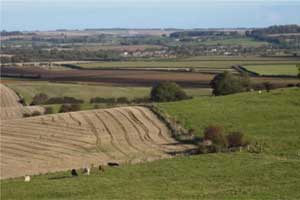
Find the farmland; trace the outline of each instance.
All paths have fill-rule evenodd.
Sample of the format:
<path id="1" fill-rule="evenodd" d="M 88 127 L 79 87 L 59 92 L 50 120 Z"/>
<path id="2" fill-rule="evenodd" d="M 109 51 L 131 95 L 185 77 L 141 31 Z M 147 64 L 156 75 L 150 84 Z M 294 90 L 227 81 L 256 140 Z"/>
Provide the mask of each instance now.
<path id="1" fill-rule="evenodd" d="M 44 108 L 43 108 L 39 106 L 24 106 L 20 103 L 21 99 L 20 98 L 14 91 L 7 87 L 1 84 L 0 85 L 0 91 L 1 97 L 0 101 L 1 103 L 0 109 L 1 107 L 0 119 L 2 120 L 18 118 L 22 118 L 25 113 L 29 114 L 34 112 L 35 111 L 42 113 L 44 112 Z"/>
<path id="2" fill-rule="evenodd" d="M 97 165 L 101 164 L 105 164 L 110 161 L 122 163 L 134 163 L 170 157 L 173 153 L 187 150 L 194 147 L 190 145 L 181 145 L 172 138 L 171 138 L 168 130 L 149 109 L 141 107 L 126 107 L 120 108 L 77 112 L 64 114 L 48 115 L 40 117 L 33 117 L 25 119 L 11 120 L 5 122 L 1 127 L 1 156 L 6 159 L 1 159 L 1 179 L 22 176 L 30 174 L 35 174 L 66 170 L 72 168 L 79 168 L 93 164 Z"/>
<path id="3" fill-rule="evenodd" d="M 81 176 L 77 178 L 59 178 L 69 176 L 69 172 L 51 173 L 47 175 L 35 176 L 30 184 L 24 184 L 23 179 L 6 180 L 1 183 L 2 197 L 8 199 L 15 199 L 21 197 L 25 199 L 50 199 L 57 198 L 72 199 L 76 198 L 85 199 L 93 199 L 97 198 L 106 199 L 156 199 L 160 198 L 167 199 L 173 198 L 208 199 L 296 199 L 300 198 L 299 187 L 299 150 L 298 133 L 300 129 L 298 121 L 299 117 L 299 88 L 275 90 L 269 93 L 248 93 L 219 97 L 213 97 L 197 99 L 180 102 L 159 104 L 160 108 L 171 116 L 180 120 L 188 128 L 192 127 L 196 129 L 198 135 L 202 135 L 203 128 L 212 123 L 217 123 L 225 126 L 226 130 L 242 130 L 252 142 L 257 142 L 264 145 L 264 152 L 259 154 L 251 153 L 207 154 L 163 160 L 133 165 L 125 165 L 119 168 L 109 168 L 102 174 L 94 170 L 91 176 Z"/>
<path id="4" fill-rule="evenodd" d="M 197 58 L 188 58 L 191 59 L 198 59 L 200 60 L 188 61 L 179 60 L 169 61 L 123 61 L 101 62 L 81 64 L 77 65 L 86 69 L 109 68 L 208 68 L 212 70 L 215 69 L 219 69 L 223 71 L 226 69 L 230 69 L 232 65 L 258 64 L 275 64 L 275 63 L 279 64 L 300 63 L 300 61 L 290 60 L 266 60 L 262 59 L 254 60 L 247 60 L 247 58 L 233 59 L 232 61 L 229 56 L 229 58 L 220 58 L 209 60 L 204 59 L 210 59 L 205 57 L 203 58 L 195 57 Z"/>
<path id="5" fill-rule="evenodd" d="M 295 76 L 298 74 L 298 70 L 295 64 L 277 64 L 271 65 L 265 64 L 267 65 L 248 65 L 244 66 L 247 70 L 252 71 L 261 75 L 286 75 Z"/>
<path id="6" fill-rule="evenodd" d="M 126 97 L 129 99 L 140 98 L 145 97 L 149 97 L 151 87 L 130 87 L 112 86 L 103 84 L 99 84 L 75 83 L 55 83 L 44 81 L 28 81 L 6 80 L 8 81 L 2 80 L 5 84 L 23 96 L 27 104 L 31 102 L 33 97 L 37 94 L 41 93 L 45 93 L 50 97 L 60 97 L 67 96 L 81 99 L 85 101 L 86 103 L 90 101 L 91 98 L 98 96 L 104 98 L 111 98 Z M 211 93 L 211 89 L 199 88 L 186 88 L 185 90 L 188 95 L 195 97 L 210 95 Z"/>
<path id="7" fill-rule="evenodd" d="M 200 42 L 201 44 L 210 45 L 239 45 L 244 46 L 257 47 L 265 45 L 268 45 L 268 43 L 266 42 L 257 41 L 253 39 L 247 38 L 234 38 L 230 39 L 211 40 Z"/>

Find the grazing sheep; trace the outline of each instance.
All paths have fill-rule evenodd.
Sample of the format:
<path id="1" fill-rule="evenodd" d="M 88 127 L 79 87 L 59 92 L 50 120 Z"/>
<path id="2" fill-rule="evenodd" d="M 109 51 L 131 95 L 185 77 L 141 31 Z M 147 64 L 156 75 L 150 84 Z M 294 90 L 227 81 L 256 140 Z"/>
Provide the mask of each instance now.
<path id="1" fill-rule="evenodd" d="M 105 170 L 104 166 L 100 165 L 99 166 L 99 171 L 100 171 L 104 172 Z"/>
<path id="2" fill-rule="evenodd" d="M 257 92 L 260 94 L 263 92 L 260 90 Z"/>
<path id="3" fill-rule="evenodd" d="M 119 166 L 119 164 L 114 162 L 108 162 L 108 166 L 115 167 Z"/>
<path id="4" fill-rule="evenodd" d="M 26 175 L 25 178 L 24 182 L 25 181 L 26 182 L 30 182 L 31 179 L 30 176 Z"/>
<path id="5" fill-rule="evenodd" d="M 72 169 L 71 172 L 72 177 L 77 177 L 78 175 L 77 171 L 75 170 L 77 169 Z"/>
<path id="6" fill-rule="evenodd" d="M 86 167 L 88 168 L 84 168 L 83 173 L 83 174 L 88 175 L 90 175 L 90 168 Z"/>

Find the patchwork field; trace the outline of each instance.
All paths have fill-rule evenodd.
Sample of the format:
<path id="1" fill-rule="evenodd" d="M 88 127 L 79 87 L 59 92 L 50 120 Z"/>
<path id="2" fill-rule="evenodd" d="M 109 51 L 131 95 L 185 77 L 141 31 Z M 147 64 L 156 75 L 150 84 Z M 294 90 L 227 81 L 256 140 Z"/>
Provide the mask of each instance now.
<path id="1" fill-rule="evenodd" d="M 231 38 L 233 39 L 216 40 L 211 40 L 200 42 L 201 44 L 210 45 L 234 45 L 238 46 L 253 47 L 258 47 L 270 44 L 267 42 L 258 41 L 250 38 Z"/>
<path id="2" fill-rule="evenodd" d="M 179 102 L 159 104 L 160 108 L 171 116 L 181 121 L 188 128 L 195 128 L 197 135 L 202 135 L 203 128 L 210 124 L 217 123 L 224 126 L 226 131 L 241 130 L 252 141 L 263 145 L 264 151 L 258 154 L 245 152 L 239 153 L 228 153 L 208 154 L 162 160 L 134 165 L 125 165 L 119 168 L 107 168 L 104 174 L 94 170 L 91 176 L 80 176 L 76 178 L 70 178 L 70 172 L 61 172 L 40 176 L 34 176 L 29 184 L 24 182 L 23 178 L 1 181 L 1 198 L 6 199 L 22 199 L 26 200 L 45 199 L 157 199 L 247 199 L 253 200 L 270 199 L 300 199 L 299 184 L 300 175 L 299 144 L 299 135 L 300 125 L 297 121 L 300 117 L 299 103 L 300 93 L 298 88 L 275 90 L 269 93 L 246 93 L 221 97 L 202 98 Z"/>
<path id="3" fill-rule="evenodd" d="M 172 157 L 174 153 L 184 151 L 194 147 L 190 145 L 182 145 L 177 142 L 171 137 L 167 128 L 151 111 L 143 107 L 126 107 L 119 108 L 77 112 L 42 116 L 23 119 L 5 121 L 1 126 L 1 179 L 27 175 L 66 170 L 73 168 L 81 168 L 93 164 L 97 165 L 101 164 L 106 165 L 107 162 L 134 163 Z"/>
<path id="4" fill-rule="evenodd" d="M 2 120 L 18 118 L 22 118 L 25 113 L 29 114 L 34 112 L 35 111 L 42 113 L 44 112 L 44 108 L 43 108 L 39 106 L 24 106 L 20 103 L 20 99 L 19 97 L 14 91 L 0 83 L 0 108 L 1 110 L 0 115 L 0 119 Z"/>
<path id="5" fill-rule="evenodd" d="M 296 66 L 296 64 L 275 64 L 273 65 L 248 65 L 244 66 L 247 70 L 252 71 L 259 74 L 260 75 L 285 75 L 296 76 L 298 73 L 298 69 Z"/>

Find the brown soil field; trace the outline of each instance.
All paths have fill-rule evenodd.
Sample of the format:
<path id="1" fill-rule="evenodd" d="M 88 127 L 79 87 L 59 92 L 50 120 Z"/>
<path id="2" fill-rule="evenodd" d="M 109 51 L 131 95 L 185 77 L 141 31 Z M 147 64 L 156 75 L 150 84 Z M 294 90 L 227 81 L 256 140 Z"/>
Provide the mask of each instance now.
<path id="1" fill-rule="evenodd" d="M 214 76 L 213 74 L 209 74 L 190 72 L 174 72 L 176 71 L 169 72 L 165 71 L 135 70 L 78 70 L 56 71 L 52 71 L 38 68 L 30 67 L 23 68 L 21 67 L 2 67 L 1 72 L 4 77 L 6 75 L 19 77 L 21 75 L 24 77 L 32 77 L 39 78 L 43 80 L 58 81 L 80 81 L 107 83 L 117 84 L 121 84 L 141 86 L 150 86 L 157 82 L 162 81 L 173 81 L 183 86 L 196 87 L 209 87 L 209 82 Z"/>
<path id="2" fill-rule="evenodd" d="M 118 69 L 114 70 L 110 69 L 102 70 L 81 70 L 73 69 L 62 71 L 55 71 L 32 67 L 1 67 L 1 72 L 2 76 L 8 76 L 22 78 L 26 77 L 37 78 L 37 80 L 43 80 L 65 82 L 95 82 L 116 85 L 143 86 L 151 86 L 156 83 L 162 81 L 173 81 L 184 87 L 193 87 L 206 88 L 210 87 L 209 83 L 217 73 L 184 72 L 182 71 L 163 71 L 146 69 L 135 70 L 137 69 Z M 299 82 L 297 78 L 285 77 L 250 77 L 254 82 L 261 83 L 267 81 L 275 85 L 282 87 L 288 84 L 295 84 Z"/>
<path id="3" fill-rule="evenodd" d="M 0 119 L 3 120 L 19 118 L 22 118 L 24 113 L 30 114 L 36 111 L 41 112 L 39 113 L 44 113 L 44 108 L 40 106 L 24 106 L 20 103 L 20 99 L 16 93 L 12 90 L 4 85 L 0 83 Z"/>
<path id="4" fill-rule="evenodd" d="M 1 155 L 1 179 L 59 171 L 75 168 L 81 168 L 92 165 L 105 165 L 109 162 L 128 163 L 137 163 L 172 157 L 177 154 L 180 154 L 195 148 L 194 146 L 180 143 L 173 139 L 168 128 L 148 108 L 137 106 L 135 107 L 128 107 L 75 112 L 49 115 L 4 121 L 1 126 L 1 147 L 0 151 Z"/>

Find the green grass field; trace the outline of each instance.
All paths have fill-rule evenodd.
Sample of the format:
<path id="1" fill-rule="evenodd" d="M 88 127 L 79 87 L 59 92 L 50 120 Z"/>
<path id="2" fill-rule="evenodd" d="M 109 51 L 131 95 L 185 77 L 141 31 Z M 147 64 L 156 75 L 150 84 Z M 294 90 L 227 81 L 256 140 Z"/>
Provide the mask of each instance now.
<path id="1" fill-rule="evenodd" d="M 77 178 L 58 178 L 60 177 L 69 176 L 69 172 L 62 172 L 39 176 L 35 176 L 30 183 L 24 183 L 23 179 L 17 179 L 1 181 L 1 198 L 6 199 L 105 199 L 230 199 L 258 199 L 300 199 L 300 170 L 300 138 L 299 134 L 300 128 L 300 102 L 300 88 L 290 88 L 260 93 L 252 92 L 220 97 L 208 97 L 178 102 L 158 104 L 159 108 L 181 121 L 186 128 L 195 128 L 198 135 L 202 135 L 203 129 L 210 124 L 219 124 L 224 126 L 226 131 L 241 130 L 252 142 L 256 141 L 264 146 L 264 152 L 259 154 L 242 152 L 238 153 L 224 153 L 200 155 L 170 159 L 134 165 L 125 165 L 119 168 L 108 168 L 104 174 L 93 172 L 91 176 L 81 176 Z"/>
<path id="2" fill-rule="evenodd" d="M 231 38 L 233 39 L 214 40 L 210 40 L 202 42 L 200 42 L 200 44 L 211 45 L 238 45 L 248 47 L 259 47 L 264 45 L 268 45 L 268 43 L 267 42 L 257 41 L 253 39 L 249 38 Z"/>
<path id="3" fill-rule="evenodd" d="M 296 66 L 296 64 L 279 64 L 275 65 L 248 65 L 244 66 L 247 70 L 255 72 L 261 75 L 289 75 L 296 76 L 298 73 L 298 69 Z"/>
<path id="4" fill-rule="evenodd" d="M 145 97 L 150 95 L 151 87 L 121 87 L 105 85 L 89 85 L 82 83 L 75 84 L 59 83 L 54 83 L 43 81 L 12 81 L 5 84 L 20 94 L 25 98 L 25 103 L 30 103 L 35 95 L 39 93 L 44 93 L 51 97 L 61 97 L 66 96 L 78 98 L 84 100 L 87 104 L 91 98 L 95 97 L 110 98 L 127 97 L 128 99 L 132 99 L 136 97 Z M 211 95 L 211 89 L 195 88 L 188 88 L 184 90 L 188 93 L 188 95 L 195 97 Z"/>

